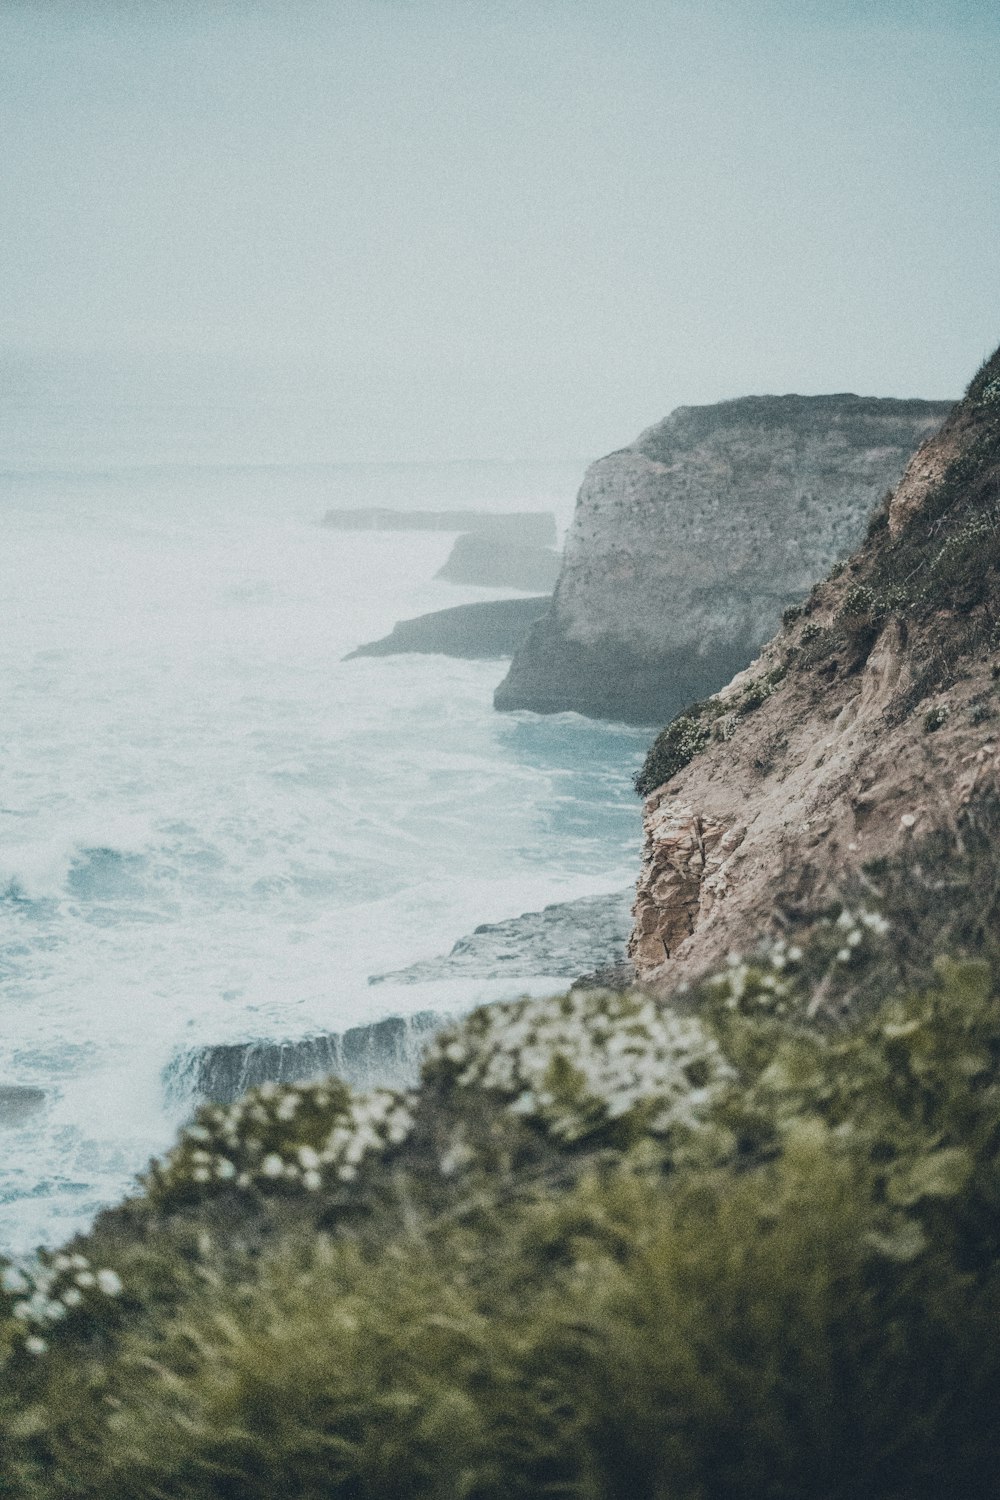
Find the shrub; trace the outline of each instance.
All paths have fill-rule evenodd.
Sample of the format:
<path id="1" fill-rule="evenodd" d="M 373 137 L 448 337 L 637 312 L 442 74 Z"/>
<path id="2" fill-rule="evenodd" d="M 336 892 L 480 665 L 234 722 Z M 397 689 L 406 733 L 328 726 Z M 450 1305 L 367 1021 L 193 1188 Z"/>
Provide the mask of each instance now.
<path id="1" fill-rule="evenodd" d="M 491 1174 L 457 1182 L 450 1202 L 430 1212 L 410 1182 L 398 1188 L 405 1212 L 393 1231 L 287 1235 L 261 1255 L 227 1262 L 203 1245 L 199 1272 L 175 1306 L 136 1319 L 99 1358 L 89 1346 L 57 1342 L 47 1356 L 10 1370 L 24 1414 L 10 1423 L 8 1489 L 21 1500 L 234 1500 L 348 1500 L 581 1496 L 607 1500 L 677 1496 L 692 1500 L 939 1500 L 943 1473 L 950 1493 L 993 1500 L 1000 1442 L 994 1411 L 1000 1392 L 1000 1098 L 993 1079 L 1000 1052 L 1000 1002 L 985 965 L 940 966 L 925 989 L 890 1000 L 865 1021 L 824 1034 L 809 1028 L 796 1004 L 783 1014 L 747 976 L 809 971 L 810 955 L 783 945 L 718 977 L 704 1016 L 731 1073 L 680 1150 L 648 1134 L 582 1154 L 579 1141 L 563 1148 L 563 1167 L 511 1187 Z M 496 1039 L 482 1022 L 455 1033 L 488 1070 Z M 854 911 L 831 922 L 841 939 L 861 923 Z M 501 1088 L 494 1131 L 511 1116 Z M 481 1093 L 473 1079 L 457 1085 L 456 1099 Z"/>
<path id="2" fill-rule="evenodd" d="M 654 740 L 640 769 L 634 778 L 635 792 L 644 797 L 669 780 L 687 765 L 707 745 L 710 735 L 710 724 L 702 717 L 704 705 L 695 705 L 674 719 Z"/>

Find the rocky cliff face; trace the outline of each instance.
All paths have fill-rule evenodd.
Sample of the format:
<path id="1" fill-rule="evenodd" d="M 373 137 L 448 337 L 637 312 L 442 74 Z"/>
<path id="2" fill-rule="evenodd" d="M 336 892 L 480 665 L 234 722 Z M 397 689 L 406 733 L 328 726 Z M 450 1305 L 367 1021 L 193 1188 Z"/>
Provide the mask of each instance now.
<path id="1" fill-rule="evenodd" d="M 628 447 L 591 465 L 580 491 L 552 609 L 534 628 L 494 697 L 498 709 L 568 710 L 639 723 L 660 723 L 694 699 L 716 690 L 747 663 L 774 631 L 783 610 L 856 545 L 875 506 L 896 481 L 915 447 L 940 426 L 949 403 L 836 396 L 744 398 L 713 406 L 680 408 Z"/>
<path id="2" fill-rule="evenodd" d="M 924 442 L 848 566 L 817 587 L 747 671 L 668 726 L 652 748 L 643 776 L 645 845 L 630 951 L 641 980 L 671 988 L 756 943 L 843 890 L 846 880 L 879 858 L 898 856 L 934 828 L 960 827 L 965 810 L 1000 787 L 1000 350 L 974 381 L 939 433 Z"/>

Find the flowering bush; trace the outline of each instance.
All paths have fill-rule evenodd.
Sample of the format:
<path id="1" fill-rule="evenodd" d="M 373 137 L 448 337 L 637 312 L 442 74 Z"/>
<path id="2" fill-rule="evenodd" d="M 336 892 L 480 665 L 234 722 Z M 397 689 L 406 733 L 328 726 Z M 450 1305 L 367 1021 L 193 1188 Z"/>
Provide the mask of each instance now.
<path id="1" fill-rule="evenodd" d="M 0 1273 L 0 1282 L 7 1313 L 15 1328 L 20 1331 L 20 1343 L 26 1353 L 37 1357 L 47 1351 L 50 1331 L 65 1319 L 80 1320 L 100 1309 L 100 1304 L 119 1297 L 123 1289 L 121 1280 L 115 1271 L 107 1267 L 94 1268 L 88 1257 L 78 1252 L 46 1256 L 22 1266 L 6 1263 Z"/>
<path id="2" fill-rule="evenodd" d="M 696 1017 L 679 1015 L 642 995 L 576 990 L 556 999 L 529 999 L 486 1007 L 474 1013 L 462 1027 L 435 1040 L 429 1066 L 443 1069 L 458 1089 L 478 1088 L 503 1096 L 510 1113 L 537 1122 L 560 1141 L 575 1142 L 602 1132 L 627 1136 L 643 1131 L 659 1137 L 694 1126 L 731 1073 L 717 1044 Z"/>
<path id="3" fill-rule="evenodd" d="M 148 1193 L 159 1201 L 200 1194 L 225 1185 L 242 1191 L 271 1192 L 278 1190 L 316 1192 L 323 1187 L 353 1181 L 365 1159 L 401 1145 L 413 1125 L 408 1097 L 386 1089 L 359 1096 L 335 1079 L 317 1083 L 260 1086 L 230 1106 L 205 1106 L 182 1132 L 178 1145 L 162 1163 L 152 1163 L 147 1180 Z"/>

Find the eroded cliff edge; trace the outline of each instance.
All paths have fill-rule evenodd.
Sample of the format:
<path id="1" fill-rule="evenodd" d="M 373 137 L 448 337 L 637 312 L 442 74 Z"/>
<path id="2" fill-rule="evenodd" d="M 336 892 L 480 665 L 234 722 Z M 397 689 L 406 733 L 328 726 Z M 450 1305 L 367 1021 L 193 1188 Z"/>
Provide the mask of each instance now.
<path id="1" fill-rule="evenodd" d="M 980 371 L 939 432 L 922 444 L 848 565 L 817 586 L 753 663 L 714 696 L 678 717 L 656 740 L 638 784 L 645 793 L 643 860 L 630 951 L 641 981 L 672 988 L 814 912 L 878 860 L 903 854 L 934 828 L 960 829 L 969 809 L 1000 790 L 1000 350 Z"/>
<path id="2" fill-rule="evenodd" d="M 636 723 L 661 723 L 689 702 L 717 689 L 748 663 L 774 630 L 783 610 L 856 545 L 875 506 L 898 479 L 915 447 L 940 426 L 951 406 L 946 402 L 868 398 L 851 395 L 808 396 L 748 397 L 704 407 L 683 407 L 640 435 L 634 444 L 591 465 L 581 486 L 552 608 L 531 632 L 494 697 L 498 710 L 570 711 Z"/>

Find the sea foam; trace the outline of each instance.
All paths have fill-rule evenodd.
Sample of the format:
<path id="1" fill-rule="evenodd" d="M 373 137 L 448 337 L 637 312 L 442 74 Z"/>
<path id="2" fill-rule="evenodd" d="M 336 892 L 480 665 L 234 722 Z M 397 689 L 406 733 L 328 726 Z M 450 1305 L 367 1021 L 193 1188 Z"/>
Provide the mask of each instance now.
<path id="1" fill-rule="evenodd" d="M 214 1048 L 297 1044 L 400 1014 L 459 1012 L 478 1002 L 559 987 L 560 976 L 530 975 L 370 987 L 367 979 L 439 955 L 478 924 L 625 887 L 634 875 L 639 821 L 628 781 L 648 738 L 640 731 L 563 716 L 495 715 L 490 701 L 504 664 L 415 656 L 340 660 L 356 644 L 386 634 L 397 619 L 501 594 L 434 580 L 453 540 L 448 534 L 335 533 L 317 525 L 328 504 L 497 505 L 570 511 L 571 473 L 556 494 L 544 472 L 504 471 L 478 494 L 468 471 L 447 467 L 399 472 L 166 470 L 6 475 L 1 481 L 6 521 L 1 585 L 10 615 L 0 645 L 5 731 L 0 774 L 0 1083 L 42 1088 L 45 1107 L 5 1133 L 0 1162 L 0 1243 L 18 1247 L 61 1239 L 125 1192 L 152 1152 L 162 1151 L 192 1098 L 163 1087 L 171 1069 Z"/>

